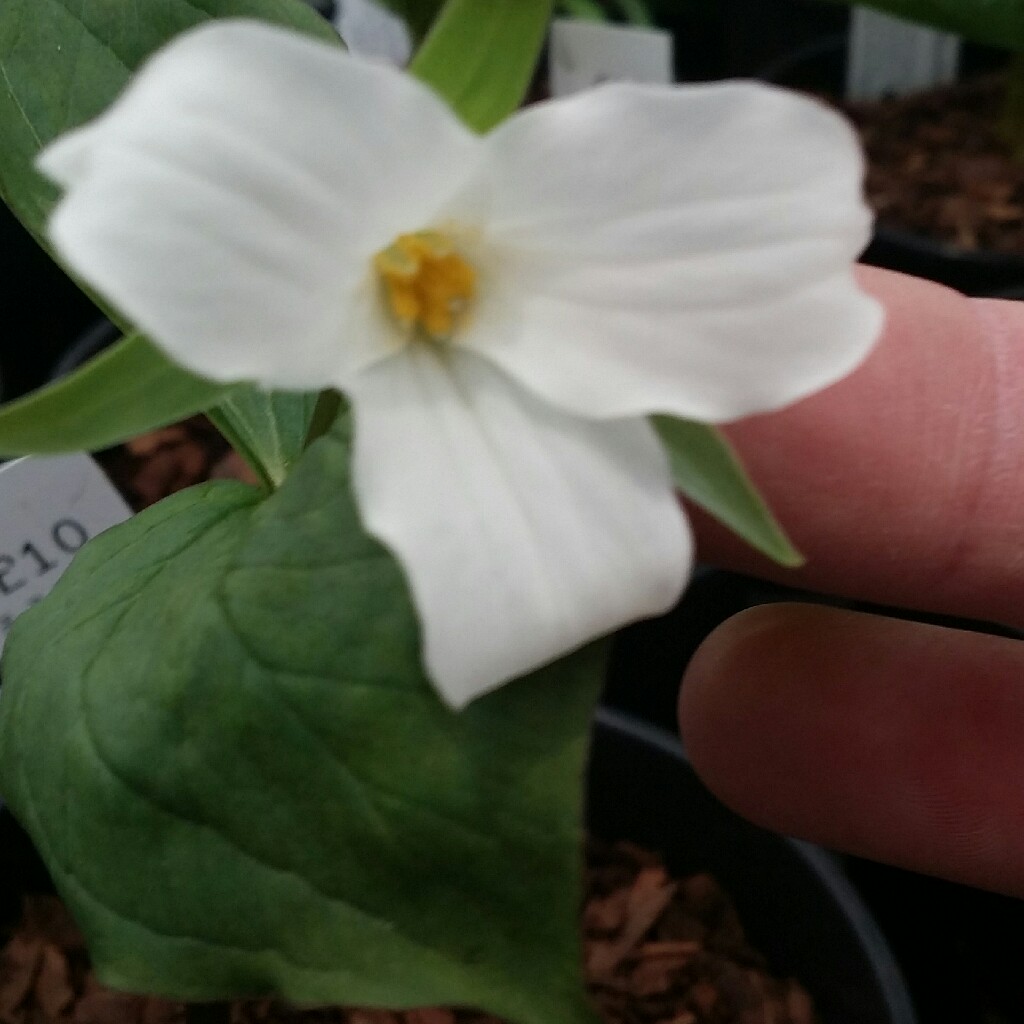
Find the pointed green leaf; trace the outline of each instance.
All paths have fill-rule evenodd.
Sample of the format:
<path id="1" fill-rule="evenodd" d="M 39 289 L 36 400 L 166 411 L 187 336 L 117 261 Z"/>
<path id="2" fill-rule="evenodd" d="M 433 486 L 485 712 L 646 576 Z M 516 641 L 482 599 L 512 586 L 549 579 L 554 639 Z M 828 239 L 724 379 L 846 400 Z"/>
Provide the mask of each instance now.
<path id="1" fill-rule="evenodd" d="M 668 452 L 676 485 L 685 496 L 723 523 L 754 548 L 786 567 L 799 567 L 804 561 L 775 519 L 763 498 L 747 475 L 737 454 L 722 433 L 711 426 L 665 416 L 656 416 L 653 422 Z"/>
<path id="2" fill-rule="evenodd" d="M 177 367 L 141 336 L 131 334 L 69 376 L 16 401 L 0 407 L 0 455 L 9 456 L 103 449 L 132 437 L 199 412 L 228 393 L 228 388 L 195 377 Z"/>
<path id="3" fill-rule="evenodd" d="M 855 0 L 856 2 L 902 18 L 952 32 L 981 43 L 1018 50 L 1024 49 L 1024 0 Z M 829 0 L 833 2 L 853 3 L 854 0 Z"/>
<path id="4" fill-rule="evenodd" d="M 213 483 L 178 494 L 87 544 L 48 598 L 17 620 L 4 650 L 0 729 L 0 791 L 31 833 L 88 941 L 101 978 L 118 987 L 201 999 L 272 990 L 298 1001 L 398 1006 L 445 1003 L 478 1006 L 522 1024 L 578 1024 L 588 1018 L 580 978 L 577 919 L 581 888 L 581 794 L 588 724 L 603 670 L 602 649 L 592 647 L 453 713 L 442 706 L 421 670 L 418 627 L 400 569 L 383 548 L 363 533 L 348 485 L 348 441 L 344 424 L 311 446 L 281 488 L 266 498 L 236 483 Z"/>
<path id="5" fill-rule="evenodd" d="M 439 93 L 472 129 L 482 133 L 492 128 L 520 106 L 525 96 L 538 60 L 552 12 L 552 0 L 448 0 L 409 69 Z"/>
<path id="6" fill-rule="evenodd" d="M 238 386 L 210 412 L 210 416 L 234 447 L 271 487 L 280 484 L 304 450 L 318 398 L 317 393 L 269 392 L 250 386 Z"/>

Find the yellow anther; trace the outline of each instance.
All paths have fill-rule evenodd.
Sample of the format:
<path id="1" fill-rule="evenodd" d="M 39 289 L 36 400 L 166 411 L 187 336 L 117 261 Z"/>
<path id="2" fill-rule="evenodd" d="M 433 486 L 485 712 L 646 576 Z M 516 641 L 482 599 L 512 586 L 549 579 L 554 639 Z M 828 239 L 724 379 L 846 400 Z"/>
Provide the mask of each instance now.
<path id="1" fill-rule="evenodd" d="M 419 328 L 436 340 L 450 337 L 476 294 L 476 271 L 457 251 L 452 240 L 441 232 L 424 231 L 399 236 L 389 247 L 375 255 L 374 265 L 383 283 L 387 300 L 393 315 L 406 328 Z"/>

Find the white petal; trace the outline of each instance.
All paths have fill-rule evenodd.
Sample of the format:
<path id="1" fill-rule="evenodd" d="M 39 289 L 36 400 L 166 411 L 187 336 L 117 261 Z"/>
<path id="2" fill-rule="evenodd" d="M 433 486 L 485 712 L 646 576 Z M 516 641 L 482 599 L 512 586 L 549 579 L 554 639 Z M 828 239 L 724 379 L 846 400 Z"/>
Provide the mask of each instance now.
<path id="1" fill-rule="evenodd" d="M 304 388 L 340 382 L 364 361 L 390 354 L 394 335 L 379 302 L 369 260 L 398 233 L 428 225 L 478 153 L 479 141 L 462 128 L 438 98 L 405 74 L 348 56 L 342 49 L 253 21 L 219 21 L 181 35 L 143 67 L 119 101 L 96 121 L 60 139 L 42 154 L 39 167 L 68 190 L 49 227 L 58 250 L 70 266 L 186 366 L 214 379 L 252 379 L 271 386 Z"/>
<path id="2" fill-rule="evenodd" d="M 816 102 L 758 84 L 737 83 L 683 88 L 620 84 L 532 108 L 512 118 L 487 138 L 488 153 L 478 176 L 453 205 L 453 215 L 487 225 L 480 247 L 486 290 L 465 341 L 553 403 L 586 416 L 613 417 L 659 411 L 706 421 L 721 421 L 785 404 L 840 378 L 865 356 L 880 329 L 881 311 L 854 283 L 851 265 L 869 237 L 870 217 L 861 196 L 862 160 L 852 131 L 843 119 Z"/>
<path id="3" fill-rule="evenodd" d="M 568 417 L 530 396 L 484 360 L 464 351 L 440 352 L 415 344 L 400 355 L 362 371 L 350 391 L 355 413 L 354 486 L 366 527 L 392 549 L 405 571 L 422 623 L 425 666 L 445 700 L 454 708 L 631 620 L 663 611 L 674 603 L 686 581 L 691 559 L 690 535 L 674 497 L 664 455 L 646 420 L 594 423 Z"/>

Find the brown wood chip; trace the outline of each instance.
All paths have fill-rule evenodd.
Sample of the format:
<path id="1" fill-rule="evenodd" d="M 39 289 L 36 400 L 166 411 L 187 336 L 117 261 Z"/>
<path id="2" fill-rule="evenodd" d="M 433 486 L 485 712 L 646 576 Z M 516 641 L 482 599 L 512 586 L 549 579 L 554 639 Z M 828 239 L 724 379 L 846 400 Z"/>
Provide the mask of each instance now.
<path id="1" fill-rule="evenodd" d="M 49 944 L 44 946 L 33 993 L 36 1002 L 47 1018 L 55 1020 L 67 1009 L 71 1006 L 75 998 L 75 992 L 71 986 L 67 958 L 57 947 Z"/>
<path id="2" fill-rule="evenodd" d="M 589 895 L 582 917 L 587 978 L 594 1002 L 606 1024 L 818 1024 L 810 998 L 795 982 L 777 980 L 764 970 L 762 957 L 748 945 L 731 902 L 709 874 L 675 881 L 651 853 L 623 844 L 611 846 L 594 843 L 589 846 Z M 52 895 L 28 899 L 22 924 L 0 950 L 0 1024 L 186 1024 L 183 1004 L 111 991 L 100 985 L 89 971 L 82 940 L 62 905 Z M 428 1008 L 400 1011 L 365 1008 L 299 1009 L 268 999 L 234 1002 L 230 1012 L 232 1024 L 503 1024 L 492 1016 L 464 1009 Z"/>

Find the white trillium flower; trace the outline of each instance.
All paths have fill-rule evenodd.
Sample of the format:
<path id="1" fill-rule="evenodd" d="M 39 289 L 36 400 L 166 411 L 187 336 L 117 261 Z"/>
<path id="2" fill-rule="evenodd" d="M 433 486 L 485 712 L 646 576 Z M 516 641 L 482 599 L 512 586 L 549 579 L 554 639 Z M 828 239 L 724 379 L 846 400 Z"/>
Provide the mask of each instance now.
<path id="1" fill-rule="evenodd" d="M 353 488 L 366 528 L 390 548 L 403 566 L 421 622 L 425 666 L 445 700 L 456 707 L 631 620 L 664 611 L 678 599 L 691 567 L 692 543 L 650 415 L 663 413 L 715 424 L 784 405 L 838 380 L 863 359 L 880 329 L 881 311 L 855 284 L 851 266 L 868 237 L 870 218 L 861 198 L 862 161 L 850 127 L 821 104 L 748 82 L 680 88 L 619 83 L 521 111 L 484 137 L 470 133 L 436 95 L 408 75 L 286 31 L 249 21 L 223 21 L 190 30 L 154 57 L 107 113 L 45 149 L 39 167 L 67 190 L 50 223 L 51 238 L 68 265 L 121 309 L 177 362 L 208 378 L 288 389 L 339 388 L 354 413 Z"/>

